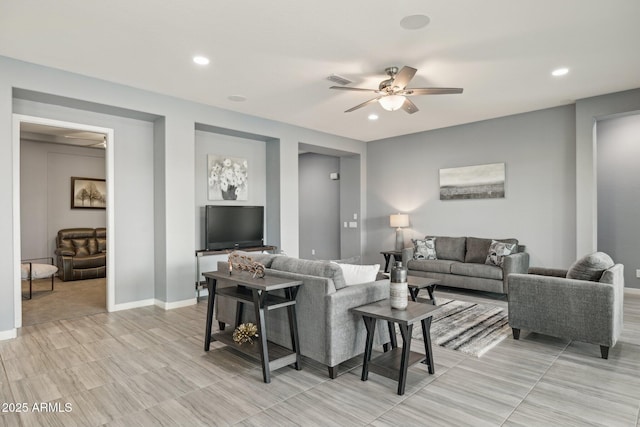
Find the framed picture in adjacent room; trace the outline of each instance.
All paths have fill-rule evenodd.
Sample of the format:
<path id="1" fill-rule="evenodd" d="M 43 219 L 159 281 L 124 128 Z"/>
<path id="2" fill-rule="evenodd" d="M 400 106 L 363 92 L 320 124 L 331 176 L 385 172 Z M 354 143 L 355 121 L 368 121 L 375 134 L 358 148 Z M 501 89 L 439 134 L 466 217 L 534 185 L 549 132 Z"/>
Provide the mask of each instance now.
<path id="1" fill-rule="evenodd" d="M 106 191 L 106 183 L 105 179 L 75 177 L 71 177 L 71 209 L 106 209 L 107 192 Z"/>
<path id="2" fill-rule="evenodd" d="M 439 172 L 440 182 L 440 200 L 465 199 L 505 198 L 505 163 L 490 164 L 441 169 Z"/>

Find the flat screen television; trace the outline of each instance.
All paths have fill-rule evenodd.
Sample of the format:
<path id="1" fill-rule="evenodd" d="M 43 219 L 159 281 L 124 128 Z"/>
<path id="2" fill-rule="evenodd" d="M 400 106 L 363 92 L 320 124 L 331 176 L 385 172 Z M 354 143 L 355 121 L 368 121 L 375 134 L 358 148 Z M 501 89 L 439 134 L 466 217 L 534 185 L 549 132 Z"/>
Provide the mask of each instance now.
<path id="1" fill-rule="evenodd" d="M 207 250 L 214 250 L 244 248 L 264 245 L 264 206 L 231 206 L 207 205 L 205 208 L 205 245 Z"/>

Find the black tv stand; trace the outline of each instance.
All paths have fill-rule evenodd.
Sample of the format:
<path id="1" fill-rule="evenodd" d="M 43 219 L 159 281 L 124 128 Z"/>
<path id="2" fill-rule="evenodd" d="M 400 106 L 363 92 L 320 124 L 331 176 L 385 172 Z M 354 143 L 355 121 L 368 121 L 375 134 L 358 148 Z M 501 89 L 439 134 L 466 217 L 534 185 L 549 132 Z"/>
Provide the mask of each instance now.
<path id="1" fill-rule="evenodd" d="M 220 255 L 229 254 L 237 250 L 247 252 L 263 252 L 267 251 L 272 253 L 277 250 L 277 246 L 266 245 L 264 246 L 260 246 L 241 248 L 234 248 L 213 250 L 201 249 L 195 251 L 196 263 L 196 276 L 195 287 L 197 295 L 196 301 L 199 302 L 201 288 L 206 288 L 206 281 L 200 279 L 201 274 L 200 271 L 200 258 L 204 256 Z"/>

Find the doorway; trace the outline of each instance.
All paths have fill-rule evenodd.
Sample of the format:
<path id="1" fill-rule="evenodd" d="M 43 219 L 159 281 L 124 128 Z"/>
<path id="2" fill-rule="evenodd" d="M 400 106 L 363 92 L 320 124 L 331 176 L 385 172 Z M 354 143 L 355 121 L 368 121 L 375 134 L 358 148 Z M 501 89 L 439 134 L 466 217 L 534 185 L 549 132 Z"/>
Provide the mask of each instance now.
<path id="1" fill-rule="evenodd" d="M 114 200 L 113 188 L 114 170 L 113 129 L 89 125 L 15 114 L 13 118 L 13 189 L 14 231 L 13 235 L 14 243 L 14 308 L 16 328 L 22 327 L 23 323 L 22 291 L 23 283 L 20 269 L 23 252 L 22 236 L 29 230 L 22 230 L 21 211 L 32 206 L 21 206 L 22 179 L 28 171 L 21 171 L 21 131 L 48 130 L 50 142 L 67 145 L 66 151 L 73 151 L 72 146 L 83 145 L 89 147 L 105 144 L 103 161 L 106 192 L 106 208 L 102 213 L 103 222 L 106 226 L 108 237 L 106 244 L 106 252 L 110 255 L 106 257 L 106 311 L 113 311 L 115 298 L 114 291 L 115 284 L 114 277 Z M 53 255 L 54 245 L 52 231 L 48 230 L 40 248 L 24 247 L 30 252 L 36 254 L 46 252 L 48 257 Z M 69 206 L 70 188 L 71 183 L 65 180 L 64 199 L 65 207 Z M 77 150 L 89 150 L 86 148 L 77 148 Z M 104 279 L 102 279 L 102 288 L 104 291 Z M 73 282 L 56 282 L 61 283 L 73 284 Z M 102 141 L 96 140 L 99 134 Z M 56 228 L 55 224 L 51 227 Z"/>

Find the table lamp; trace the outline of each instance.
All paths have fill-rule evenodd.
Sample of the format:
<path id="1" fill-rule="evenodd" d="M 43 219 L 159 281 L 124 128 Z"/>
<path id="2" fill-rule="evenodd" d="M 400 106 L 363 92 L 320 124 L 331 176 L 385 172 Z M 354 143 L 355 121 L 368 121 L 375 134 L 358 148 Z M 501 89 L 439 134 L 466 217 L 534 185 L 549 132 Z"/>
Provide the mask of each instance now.
<path id="1" fill-rule="evenodd" d="M 404 247 L 404 237 L 402 227 L 409 227 L 409 218 L 407 214 L 398 213 L 390 215 L 390 227 L 396 228 L 396 236 L 395 251 L 401 251 Z"/>

